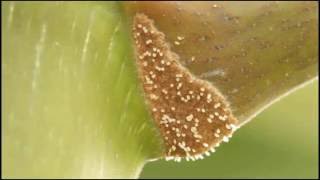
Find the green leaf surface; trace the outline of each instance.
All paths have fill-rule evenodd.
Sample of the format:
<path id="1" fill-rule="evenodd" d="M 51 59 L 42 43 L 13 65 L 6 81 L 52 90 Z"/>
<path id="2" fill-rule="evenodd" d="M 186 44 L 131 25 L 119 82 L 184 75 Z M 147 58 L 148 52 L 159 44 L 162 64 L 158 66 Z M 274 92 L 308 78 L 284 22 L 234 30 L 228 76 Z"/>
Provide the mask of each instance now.
<path id="1" fill-rule="evenodd" d="M 3 127 L 2 140 L 2 163 L 3 177 L 10 178 L 128 178 L 137 177 L 145 161 L 160 154 L 160 143 L 146 110 L 140 88 L 137 81 L 128 28 L 118 3 L 114 2 L 2 2 L 2 9 L 2 88 L 2 123 Z"/>

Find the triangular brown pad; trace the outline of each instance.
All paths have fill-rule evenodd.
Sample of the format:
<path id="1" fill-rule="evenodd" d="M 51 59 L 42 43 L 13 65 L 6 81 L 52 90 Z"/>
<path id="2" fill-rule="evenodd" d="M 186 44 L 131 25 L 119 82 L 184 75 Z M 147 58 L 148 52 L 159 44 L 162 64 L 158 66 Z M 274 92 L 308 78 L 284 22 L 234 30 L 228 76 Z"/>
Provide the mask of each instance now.
<path id="1" fill-rule="evenodd" d="M 136 61 L 140 79 L 142 83 L 145 97 L 153 118 L 163 138 L 166 150 L 166 159 L 180 161 L 183 156 L 188 160 L 202 159 L 204 154 L 209 155 L 210 151 L 214 153 L 214 148 L 218 146 L 221 141 L 228 141 L 228 139 L 236 128 L 237 120 L 232 114 L 228 104 L 219 91 L 211 84 L 194 76 L 185 68 L 179 62 L 179 56 L 170 50 L 170 46 L 165 40 L 165 35 L 155 27 L 153 21 L 143 14 L 136 14 L 134 18 L 133 27 L 133 35 L 135 43 Z"/>

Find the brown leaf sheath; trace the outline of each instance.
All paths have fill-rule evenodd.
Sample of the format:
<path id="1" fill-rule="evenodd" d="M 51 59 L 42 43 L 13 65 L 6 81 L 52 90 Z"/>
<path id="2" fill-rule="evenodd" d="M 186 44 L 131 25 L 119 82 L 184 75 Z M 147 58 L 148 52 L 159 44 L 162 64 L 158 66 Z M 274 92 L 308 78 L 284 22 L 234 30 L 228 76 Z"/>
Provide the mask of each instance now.
<path id="1" fill-rule="evenodd" d="M 167 159 L 173 159 L 180 162 L 181 157 L 185 157 L 189 160 L 202 159 L 204 154 L 209 155 L 210 149 L 213 153 L 215 147 L 217 147 L 221 141 L 228 141 L 228 139 L 236 128 L 237 120 L 232 114 L 227 102 L 220 92 L 214 86 L 208 82 L 197 78 L 179 63 L 179 56 L 170 50 L 170 46 L 165 40 L 165 35 L 155 27 L 153 21 L 143 14 L 136 14 L 134 18 L 133 27 L 133 34 L 135 45 L 136 62 L 140 79 L 142 83 L 146 100 L 152 114 L 153 119 L 159 129 L 165 145 L 166 154 L 165 155 Z M 176 45 L 180 44 L 177 41 Z"/>

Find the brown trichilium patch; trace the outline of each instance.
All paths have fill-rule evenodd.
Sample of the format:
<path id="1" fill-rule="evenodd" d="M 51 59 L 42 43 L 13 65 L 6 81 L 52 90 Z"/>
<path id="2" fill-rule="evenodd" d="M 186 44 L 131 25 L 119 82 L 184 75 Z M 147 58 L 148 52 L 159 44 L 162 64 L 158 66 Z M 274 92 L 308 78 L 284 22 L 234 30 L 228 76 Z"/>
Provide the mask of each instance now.
<path id="1" fill-rule="evenodd" d="M 166 152 L 166 159 L 180 161 L 183 156 L 188 160 L 203 159 L 203 154 L 208 155 L 214 151 L 221 141 L 228 141 L 228 139 L 236 128 L 237 120 L 232 114 L 228 104 L 219 91 L 211 84 L 194 76 L 185 68 L 179 62 L 179 56 L 170 50 L 170 46 L 165 40 L 165 35 L 155 27 L 153 21 L 143 14 L 138 14 L 134 17 L 133 30 L 133 34 L 135 43 L 136 57 L 136 61 L 139 73 L 139 77 L 142 82 L 145 96 L 154 120 L 164 140 Z"/>

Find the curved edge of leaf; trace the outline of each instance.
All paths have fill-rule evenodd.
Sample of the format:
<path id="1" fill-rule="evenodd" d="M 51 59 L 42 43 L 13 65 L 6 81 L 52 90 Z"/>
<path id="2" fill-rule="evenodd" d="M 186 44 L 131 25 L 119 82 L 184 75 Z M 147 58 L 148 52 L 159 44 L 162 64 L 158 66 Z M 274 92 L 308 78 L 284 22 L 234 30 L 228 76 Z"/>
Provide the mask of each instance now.
<path id="1" fill-rule="evenodd" d="M 317 81 L 318 81 L 318 76 L 315 77 L 305 82 L 294 87 L 290 90 L 275 98 L 268 103 L 263 106 L 259 109 L 253 114 L 244 121 L 242 121 L 239 125 L 239 127 L 241 127 L 249 122 L 265 110 L 267 109 L 274 104 L 279 101 L 291 94 L 303 88 L 308 85 Z"/>

